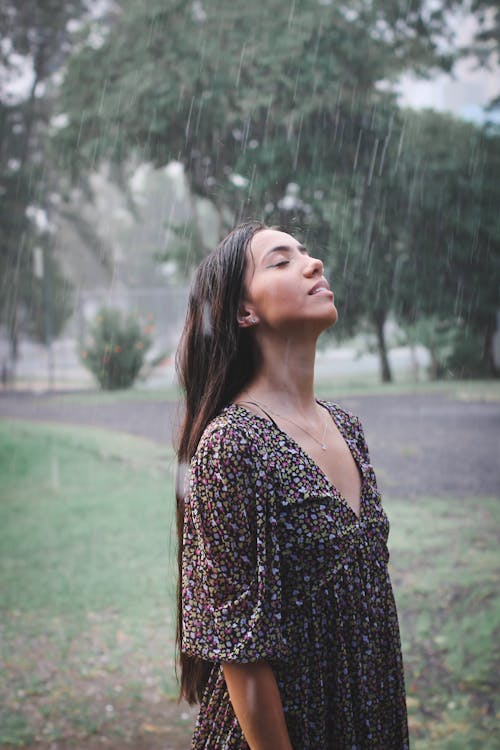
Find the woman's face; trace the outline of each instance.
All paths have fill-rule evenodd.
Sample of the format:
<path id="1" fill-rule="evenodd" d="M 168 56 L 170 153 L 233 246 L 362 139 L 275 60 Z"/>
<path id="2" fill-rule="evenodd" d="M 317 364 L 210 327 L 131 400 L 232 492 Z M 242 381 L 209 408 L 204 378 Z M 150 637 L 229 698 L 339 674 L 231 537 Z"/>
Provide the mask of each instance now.
<path id="1" fill-rule="evenodd" d="M 257 323 L 273 330 L 286 329 L 306 325 L 318 333 L 334 324 L 337 319 L 337 311 L 334 302 L 334 296 L 323 274 L 323 264 L 321 260 L 311 257 L 306 249 L 292 236 L 284 232 L 272 229 L 265 229 L 257 232 L 251 240 L 249 251 L 249 260 L 245 280 L 245 297 L 239 324 L 255 325 L 255 318 Z"/>

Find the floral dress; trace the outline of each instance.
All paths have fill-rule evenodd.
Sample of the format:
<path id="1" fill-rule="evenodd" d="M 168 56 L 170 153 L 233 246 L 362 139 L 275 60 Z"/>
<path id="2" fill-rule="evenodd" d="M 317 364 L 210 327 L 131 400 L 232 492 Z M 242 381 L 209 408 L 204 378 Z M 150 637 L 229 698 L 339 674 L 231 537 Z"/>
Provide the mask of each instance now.
<path id="1" fill-rule="evenodd" d="M 193 750 L 248 750 L 247 745 L 229 699 L 221 665 L 221 661 L 246 662 L 265 660 L 272 666 L 279 688 L 293 750 L 405 750 L 409 747 L 403 671 L 397 615 L 388 570 L 387 540 L 389 528 L 359 419 L 333 403 L 318 402 L 327 409 L 346 442 L 361 473 L 361 504 L 359 517 L 308 454 L 272 421 L 235 404 L 228 405 L 207 427 L 191 463 L 185 513 L 182 588 L 183 627 L 182 650 L 213 663 L 200 708 L 192 742 Z"/>

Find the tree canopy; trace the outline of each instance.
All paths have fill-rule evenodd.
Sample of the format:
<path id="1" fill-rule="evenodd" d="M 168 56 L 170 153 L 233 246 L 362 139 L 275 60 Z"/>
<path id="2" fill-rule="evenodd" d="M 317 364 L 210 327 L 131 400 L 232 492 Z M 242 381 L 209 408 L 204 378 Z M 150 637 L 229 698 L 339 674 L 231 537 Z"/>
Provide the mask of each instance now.
<path id="1" fill-rule="evenodd" d="M 53 335 L 60 331 L 70 311 L 68 300 L 69 285 L 62 278 L 55 259 L 50 258 L 50 234 L 48 228 L 49 197 L 53 183 L 53 172 L 46 150 L 48 127 L 53 96 L 49 92 L 52 77 L 61 66 L 70 49 L 69 21 L 82 15 L 85 8 L 83 0 L 26 0 L 21 3 L 5 0 L 0 6 L 0 26 L 3 36 L 0 52 L 0 72 L 5 85 L 0 96 L 0 218 L 2 229 L 0 236 L 0 269 L 2 277 L 2 304 L 0 308 L 0 321 L 6 325 L 11 345 L 11 359 L 16 360 L 19 333 L 22 328 L 42 341 L 46 340 L 48 333 L 40 312 L 43 293 L 41 280 L 35 275 L 33 267 L 33 249 L 36 245 L 46 254 L 45 273 L 50 275 L 52 312 L 50 325 Z M 25 91 L 8 85 L 17 76 L 22 78 L 22 71 L 30 81 Z"/>
<path id="2" fill-rule="evenodd" d="M 454 56 L 441 50 L 451 48 L 452 35 L 447 14 L 460 4 L 374 0 L 370 3 L 354 0 L 343 4 L 314 0 L 272 0 L 250 4 L 241 0 L 187 3 L 180 0 L 153 0 L 145 5 L 122 0 L 100 41 L 83 33 L 67 66 L 60 103 L 66 122 L 57 135 L 57 147 L 66 167 L 75 177 L 105 158 L 122 165 L 132 154 L 160 165 L 174 158 L 183 162 L 193 190 L 210 198 L 220 207 L 229 206 L 235 220 L 252 214 L 301 232 L 317 244 L 338 280 L 340 299 L 350 326 L 363 318 L 378 336 L 384 378 L 390 378 L 384 338 L 384 324 L 390 314 L 407 321 L 430 311 L 478 329 L 491 326 L 498 294 L 491 282 L 491 264 L 498 251 L 498 228 L 491 207 L 495 189 L 492 166 L 498 163 L 498 137 L 445 116 L 401 111 L 388 85 L 407 69 L 425 74 L 435 68 L 450 70 Z M 473 278 L 474 294 L 468 285 Z"/>

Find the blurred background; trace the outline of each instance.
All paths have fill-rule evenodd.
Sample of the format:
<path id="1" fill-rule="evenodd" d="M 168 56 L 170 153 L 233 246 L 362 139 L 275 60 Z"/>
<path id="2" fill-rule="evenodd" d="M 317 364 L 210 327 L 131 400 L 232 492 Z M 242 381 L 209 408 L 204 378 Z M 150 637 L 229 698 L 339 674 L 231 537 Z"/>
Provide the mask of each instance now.
<path id="1" fill-rule="evenodd" d="M 156 368 L 156 383 L 173 378 L 168 365 L 181 326 L 190 274 L 200 259 L 238 221 L 252 216 L 297 233 L 325 261 L 342 315 L 334 334 L 340 340 L 357 335 L 355 353 L 373 353 L 383 380 L 391 380 L 390 348 L 408 347 L 407 366 L 422 364 L 434 377 L 499 375 L 500 353 L 497 332 L 499 261 L 500 143 L 498 6 L 493 2 L 327 2 L 212 2 L 120 2 L 3 0 L 1 12 L 0 188 L 2 288 L 0 356 L 4 385 L 91 385 L 92 378 L 81 364 L 90 326 L 102 306 L 139 315 L 154 333 L 146 357 Z"/>
<path id="2" fill-rule="evenodd" d="M 323 259 L 339 311 L 339 323 L 322 337 L 316 370 L 317 394 L 336 399 L 362 416 L 393 526 L 392 556 L 407 664 L 410 721 L 416 750 L 496 748 L 499 613 L 497 545 L 500 447 L 500 11 L 496 0 L 192 0 L 2 0 L 0 7 L 0 412 L 2 668 L 0 746 L 188 748 L 193 711 L 175 703 L 174 634 L 173 434 L 179 413 L 174 354 L 184 317 L 190 279 L 197 264 L 238 221 L 253 218 L 284 227 Z"/>

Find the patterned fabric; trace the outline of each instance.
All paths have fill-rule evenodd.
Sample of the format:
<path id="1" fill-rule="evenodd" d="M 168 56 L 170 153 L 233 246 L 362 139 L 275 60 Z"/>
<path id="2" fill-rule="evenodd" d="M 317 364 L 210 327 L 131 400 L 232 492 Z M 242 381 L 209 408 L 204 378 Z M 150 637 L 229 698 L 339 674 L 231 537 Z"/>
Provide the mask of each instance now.
<path id="1" fill-rule="evenodd" d="M 268 660 L 276 676 L 293 750 L 406 750 L 408 746 L 405 695 L 398 622 L 387 566 L 389 556 L 386 544 L 389 528 L 359 419 L 332 403 L 318 402 L 327 408 L 351 451 L 361 474 L 361 505 L 359 518 L 309 455 L 273 422 L 233 403 L 207 426 L 191 464 L 189 489 L 186 499 L 182 588 L 183 600 L 183 650 L 213 663 L 207 688 L 204 693 L 192 743 L 193 750 L 239 750 L 248 749 L 229 699 L 220 662 Z"/>

